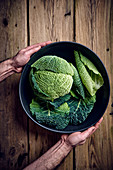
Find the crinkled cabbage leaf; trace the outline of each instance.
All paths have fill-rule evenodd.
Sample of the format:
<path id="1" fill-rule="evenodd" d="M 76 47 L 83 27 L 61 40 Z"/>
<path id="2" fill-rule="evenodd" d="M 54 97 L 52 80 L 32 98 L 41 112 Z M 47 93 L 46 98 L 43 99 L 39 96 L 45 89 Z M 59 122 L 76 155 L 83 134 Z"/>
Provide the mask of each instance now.
<path id="1" fill-rule="evenodd" d="M 64 96 L 64 95 L 69 93 L 71 89 L 73 83 L 73 79 L 72 77 L 74 74 L 73 70 L 69 63 L 65 60 L 59 57 L 55 56 L 43 56 L 34 63 L 31 67 L 32 68 L 29 75 L 30 83 L 34 92 L 34 94 L 46 100 L 53 100 L 60 97 L 60 96 Z"/>
<path id="2" fill-rule="evenodd" d="M 69 120 L 69 115 L 70 109 L 67 103 L 66 102 L 61 105 L 57 108 L 52 110 L 48 109 L 48 106 L 45 106 L 43 102 L 42 104 L 41 101 L 36 101 L 38 100 L 33 99 L 31 104 L 30 105 L 30 110 L 33 116 L 37 121 L 38 123 L 46 125 L 49 127 L 53 127 L 60 130 L 64 129 L 69 123 L 70 119 Z M 45 104 L 47 104 L 46 102 Z"/>
<path id="3" fill-rule="evenodd" d="M 30 66 L 37 69 L 35 70 L 47 71 L 51 71 L 56 73 L 60 73 L 67 74 L 73 76 L 74 72 L 73 74 L 73 69 L 71 68 L 69 63 L 64 59 L 57 56 L 51 55 L 46 55 L 48 56 L 44 56 L 39 59 L 34 63 Z"/>
<path id="4" fill-rule="evenodd" d="M 92 96 L 89 96 L 84 99 L 85 100 L 81 99 L 77 100 L 71 99 L 67 102 L 70 108 L 70 123 L 76 125 L 83 122 L 84 121 L 85 121 L 89 114 L 92 110 L 96 101 L 96 95 Z"/>
<path id="5" fill-rule="evenodd" d="M 48 126 L 53 127 L 60 130 L 65 129 L 69 123 L 72 124 L 76 125 L 85 121 L 89 114 L 92 110 L 96 101 L 96 95 L 92 96 L 89 96 L 84 99 L 76 99 L 76 100 L 70 95 L 65 95 L 65 97 L 61 99 L 61 102 L 59 99 L 55 99 L 54 102 L 48 102 L 42 101 L 38 99 L 33 99 L 31 104 L 30 105 L 30 110 L 32 114 L 32 116 L 36 119 L 38 123 L 47 125 Z"/>

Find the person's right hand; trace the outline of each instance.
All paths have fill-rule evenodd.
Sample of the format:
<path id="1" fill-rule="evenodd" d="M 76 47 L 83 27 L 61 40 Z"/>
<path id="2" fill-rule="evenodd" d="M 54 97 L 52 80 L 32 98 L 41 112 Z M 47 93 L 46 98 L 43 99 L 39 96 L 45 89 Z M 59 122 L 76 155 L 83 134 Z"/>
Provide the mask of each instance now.
<path id="1" fill-rule="evenodd" d="M 76 145 L 80 145 L 85 143 L 86 139 L 90 136 L 97 130 L 103 119 L 103 117 L 94 125 L 96 126 L 93 126 L 82 132 L 78 132 L 72 133 L 72 134 L 68 136 L 69 135 L 62 135 L 61 137 L 65 142 L 68 146 L 75 147 Z"/>

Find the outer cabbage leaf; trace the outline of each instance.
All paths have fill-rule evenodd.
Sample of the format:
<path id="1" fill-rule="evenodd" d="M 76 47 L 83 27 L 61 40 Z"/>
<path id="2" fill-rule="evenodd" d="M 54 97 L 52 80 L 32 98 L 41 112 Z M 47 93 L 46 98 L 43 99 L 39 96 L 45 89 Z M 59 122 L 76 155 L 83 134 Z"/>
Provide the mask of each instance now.
<path id="1" fill-rule="evenodd" d="M 47 114 L 48 114 L 48 109 L 45 105 L 45 108 L 44 105 L 42 106 L 38 103 L 36 99 L 32 99 L 32 101 L 30 105 L 30 110 L 32 114 L 33 117 L 36 113 L 42 114 L 40 113 Z"/>
<path id="2" fill-rule="evenodd" d="M 73 76 L 74 73 L 73 72 L 72 68 L 71 68 L 69 63 L 65 60 L 62 58 L 56 56 L 48 55 L 49 56 L 44 56 L 39 59 L 34 63 L 33 63 L 31 67 L 33 67 L 37 69 L 38 70 L 45 71 L 43 70 L 51 71 L 57 73 L 69 74 L 69 75 Z"/>
<path id="3" fill-rule="evenodd" d="M 70 123 L 76 125 L 83 122 L 84 121 L 85 121 L 89 114 L 92 110 L 94 106 L 94 104 L 96 101 L 96 96 L 94 95 L 95 96 L 86 97 L 84 101 L 83 99 L 78 100 L 70 99 L 68 102 L 68 104 L 70 108 Z"/>
<path id="4" fill-rule="evenodd" d="M 60 130 L 64 129 L 69 123 L 75 125 L 76 125 L 85 121 L 89 114 L 93 108 L 96 101 L 96 95 L 87 97 L 84 99 L 76 99 L 71 97 L 71 98 L 67 95 L 65 95 L 65 100 L 63 98 L 64 101 L 67 100 L 67 101 L 61 104 L 60 105 L 57 101 L 56 104 L 57 105 L 52 105 L 51 102 L 45 102 L 38 99 L 33 99 L 31 104 L 30 105 L 30 110 L 33 116 L 37 121 L 38 123 L 47 125 L 49 127 L 53 127 Z M 54 101 L 53 103 L 55 104 Z M 51 107 L 52 106 L 54 107 Z"/>
<path id="5" fill-rule="evenodd" d="M 87 58 L 86 57 L 82 55 L 83 54 L 79 52 L 80 54 L 81 61 L 85 64 L 84 65 L 88 67 L 90 69 L 88 70 L 92 70 L 95 74 L 97 74 L 101 75 L 98 71 L 94 64 Z"/>
<path id="6" fill-rule="evenodd" d="M 45 106 L 40 104 L 36 101 L 33 99 L 31 104 L 30 105 L 30 110 L 33 116 L 34 116 L 38 123 L 47 125 L 49 127 L 53 127 L 60 130 L 64 129 L 69 123 L 69 107 L 67 103 L 62 104 L 60 107 L 52 111 L 50 110 L 46 110 L 48 109 L 43 107 Z"/>
<path id="7" fill-rule="evenodd" d="M 95 66 L 90 60 L 85 57 L 80 53 L 81 61 L 83 62 L 87 69 L 92 79 L 95 83 L 96 88 L 97 90 L 102 86 L 104 82 L 102 76 L 101 75 Z"/>
<path id="8" fill-rule="evenodd" d="M 75 91 L 81 96 L 82 96 L 83 100 L 85 98 L 85 94 L 83 85 L 77 70 L 73 65 L 73 64 L 70 63 L 71 66 L 74 72 L 73 79 L 73 83 Z"/>
<path id="9" fill-rule="evenodd" d="M 74 51 L 75 56 L 75 60 L 78 72 L 81 78 L 82 82 L 90 94 L 91 96 L 95 95 L 95 94 L 99 88 L 103 85 L 104 82 L 102 77 L 101 75 L 96 68 L 92 62 L 87 59 L 85 59 L 85 58 L 80 52 Z"/>
<path id="10" fill-rule="evenodd" d="M 46 100 L 47 99 L 51 97 L 49 96 L 41 90 L 37 83 L 33 72 L 33 68 L 32 68 L 29 75 L 29 81 L 33 91 L 36 96 L 40 96 L 40 94 L 43 98 L 44 96 Z"/>

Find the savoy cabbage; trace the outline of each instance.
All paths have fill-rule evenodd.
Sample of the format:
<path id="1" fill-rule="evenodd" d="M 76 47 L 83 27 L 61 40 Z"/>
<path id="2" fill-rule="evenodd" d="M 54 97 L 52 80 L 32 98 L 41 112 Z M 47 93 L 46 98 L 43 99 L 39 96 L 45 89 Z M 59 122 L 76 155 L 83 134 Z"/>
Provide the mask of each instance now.
<path id="1" fill-rule="evenodd" d="M 30 105 L 30 110 L 33 116 L 38 123 L 46 125 L 46 126 L 61 130 L 66 128 L 70 124 L 76 125 L 85 121 L 87 117 L 92 110 L 96 101 L 96 93 L 98 89 L 102 86 L 104 82 L 102 77 L 92 62 L 84 56 L 78 51 L 74 51 L 75 59 L 75 67 L 72 63 L 68 63 L 68 62 L 62 58 L 55 56 L 50 55 L 41 57 L 41 58 L 31 65 L 31 70 L 29 75 L 29 79 L 31 87 L 34 93 L 34 97 Z"/>

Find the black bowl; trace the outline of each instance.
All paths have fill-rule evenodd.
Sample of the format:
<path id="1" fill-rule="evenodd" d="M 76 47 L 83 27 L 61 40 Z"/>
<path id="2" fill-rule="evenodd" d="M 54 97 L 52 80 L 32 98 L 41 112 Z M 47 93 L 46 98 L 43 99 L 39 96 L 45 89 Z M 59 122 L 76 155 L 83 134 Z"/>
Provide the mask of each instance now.
<path id="1" fill-rule="evenodd" d="M 88 48 L 80 44 L 73 42 L 69 42 L 65 41 L 67 42 L 59 42 L 53 43 L 44 47 L 33 55 L 30 60 L 25 66 L 22 73 L 20 80 L 19 87 L 19 94 L 21 103 L 27 115 L 37 124 L 42 127 L 51 131 L 63 133 L 70 133 L 78 131 L 82 131 L 90 127 L 96 123 L 103 115 L 107 107 L 109 99 L 110 93 L 110 87 L 108 75 L 104 65 L 97 55 L 91 50 Z M 29 84 L 29 75 L 31 64 L 33 64 L 36 60 L 45 55 L 56 55 L 65 59 L 69 62 L 75 64 L 74 55 L 74 50 L 78 50 L 82 52 L 84 56 L 85 56 L 92 61 L 97 68 L 100 73 L 101 73 L 104 80 L 104 85 L 98 90 L 96 96 L 98 97 L 97 98 L 96 102 L 92 111 L 84 122 L 80 124 L 75 126 L 73 125 L 69 125 L 63 130 L 57 130 L 53 128 L 48 127 L 40 124 L 33 118 L 30 111 L 29 104 L 31 103 L 32 97 L 32 92 L 31 88 Z"/>

